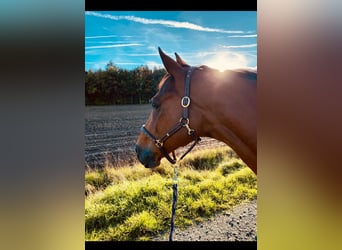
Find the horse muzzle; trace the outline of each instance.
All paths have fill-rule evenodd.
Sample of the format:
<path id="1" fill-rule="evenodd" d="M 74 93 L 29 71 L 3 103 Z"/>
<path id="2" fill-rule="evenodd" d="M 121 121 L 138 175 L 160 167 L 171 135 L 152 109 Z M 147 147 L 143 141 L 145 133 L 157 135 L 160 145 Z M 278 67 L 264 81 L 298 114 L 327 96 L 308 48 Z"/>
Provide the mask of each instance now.
<path id="1" fill-rule="evenodd" d="M 157 160 L 155 157 L 155 153 L 151 151 L 151 150 L 147 148 L 143 148 L 136 144 L 135 147 L 135 152 L 137 153 L 137 157 L 140 162 L 147 168 L 152 168 L 156 167 L 160 165 L 160 160 Z"/>

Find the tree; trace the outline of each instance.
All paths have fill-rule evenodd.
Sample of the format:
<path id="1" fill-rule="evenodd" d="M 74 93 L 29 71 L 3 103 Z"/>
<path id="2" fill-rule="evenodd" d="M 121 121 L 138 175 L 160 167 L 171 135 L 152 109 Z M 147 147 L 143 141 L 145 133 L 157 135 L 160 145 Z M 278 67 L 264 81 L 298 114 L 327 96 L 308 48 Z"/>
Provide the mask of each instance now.
<path id="1" fill-rule="evenodd" d="M 100 69 L 96 71 L 89 70 L 88 72 L 85 72 L 85 99 L 86 105 L 100 105 L 123 104 L 139 104 L 148 103 L 150 99 L 157 91 L 157 85 L 166 72 L 164 69 L 159 69 L 155 68 L 152 70 L 145 66 L 140 66 L 132 70 L 121 69 L 115 65 L 112 61 L 109 61 L 104 70 Z"/>

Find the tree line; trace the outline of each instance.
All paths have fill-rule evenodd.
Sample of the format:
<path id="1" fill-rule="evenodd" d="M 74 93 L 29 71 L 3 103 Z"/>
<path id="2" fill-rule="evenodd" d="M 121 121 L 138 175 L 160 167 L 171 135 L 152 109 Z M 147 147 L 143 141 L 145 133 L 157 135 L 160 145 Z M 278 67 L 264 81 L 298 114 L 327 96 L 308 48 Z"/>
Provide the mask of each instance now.
<path id="1" fill-rule="evenodd" d="M 143 104 L 148 103 L 150 99 L 157 91 L 157 85 L 166 72 L 165 69 L 157 69 L 155 66 L 152 70 L 146 66 L 141 66 L 131 70 L 122 69 L 115 66 L 111 61 L 106 65 L 105 70 L 100 69 L 96 71 L 89 70 L 85 72 L 85 104 L 90 105 L 136 104 Z"/>

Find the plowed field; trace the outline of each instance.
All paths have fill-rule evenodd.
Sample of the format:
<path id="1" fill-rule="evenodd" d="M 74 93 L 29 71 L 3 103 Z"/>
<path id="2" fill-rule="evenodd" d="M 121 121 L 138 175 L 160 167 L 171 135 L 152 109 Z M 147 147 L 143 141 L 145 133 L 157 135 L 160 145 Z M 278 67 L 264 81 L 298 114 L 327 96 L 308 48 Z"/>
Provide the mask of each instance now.
<path id="1" fill-rule="evenodd" d="M 118 166 L 122 164 L 133 164 L 137 162 L 137 158 L 134 150 L 134 146 L 138 135 L 139 135 L 141 125 L 145 123 L 151 111 L 151 106 L 149 105 L 124 105 L 102 106 L 87 106 L 85 114 L 85 165 L 91 168 L 104 166 L 103 165 L 106 159 L 115 166 Z M 202 138 L 202 141 L 193 150 L 199 150 L 205 148 L 219 146 L 226 146 L 225 144 L 214 139 L 208 138 Z M 187 147 L 177 150 L 177 155 L 187 149 Z"/>

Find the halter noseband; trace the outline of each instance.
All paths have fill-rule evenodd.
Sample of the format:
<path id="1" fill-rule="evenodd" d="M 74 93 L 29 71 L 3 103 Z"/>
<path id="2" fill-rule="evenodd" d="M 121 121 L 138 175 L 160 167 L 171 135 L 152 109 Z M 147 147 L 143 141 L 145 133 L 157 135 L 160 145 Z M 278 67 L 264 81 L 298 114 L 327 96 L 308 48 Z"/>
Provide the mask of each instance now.
<path id="1" fill-rule="evenodd" d="M 141 126 L 141 131 L 155 143 L 155 145 L 162 153 L 171 164 L 175 164 L 177 160 L 173 150 L 172 152 L 173 158 L 170 157 L 163 145 L 167 139 L 184 127 L 186 128 L 189 136 L 191 136 L 194 142 L 188 149 L 179 159 L 183 159 L 187 153 L 189 153 L 194 147 L 202 138 L 198 137 L 195 130 L 189 127 L 189 115 L 190 95 L 190 81 L 192 72 L 195 67 L 191 67 L 187 72 L 185 80 L 185 94 L 181 100 L 181 105 L 183 109 L 182 116 L 177 124 L 172 128 L 162 137 L 158 139 L 150 132 L 146 129 L 145 124 Z"/>

